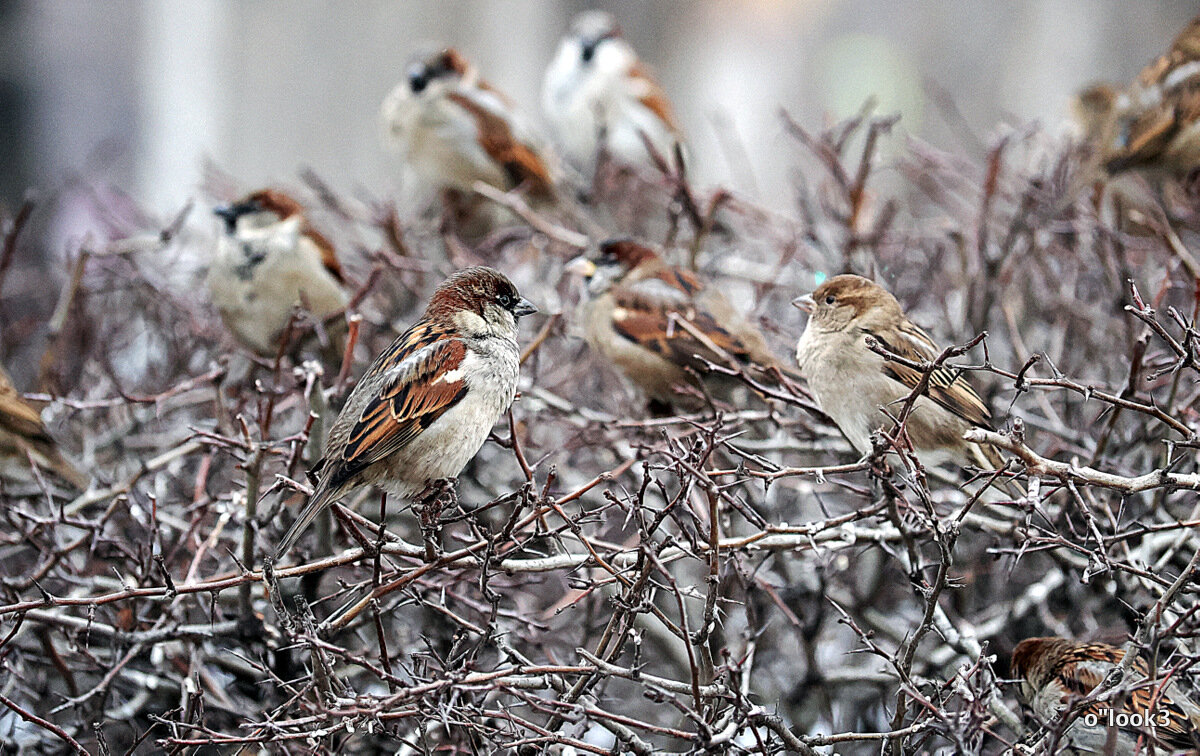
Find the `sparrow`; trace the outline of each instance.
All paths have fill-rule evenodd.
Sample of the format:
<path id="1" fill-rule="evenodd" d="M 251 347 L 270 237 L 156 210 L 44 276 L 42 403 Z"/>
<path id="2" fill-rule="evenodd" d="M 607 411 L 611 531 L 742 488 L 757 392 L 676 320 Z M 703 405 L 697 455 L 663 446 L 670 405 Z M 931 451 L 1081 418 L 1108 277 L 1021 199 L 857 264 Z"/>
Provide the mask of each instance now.
<path id="1" fill-rule="evenodd" d="M 307 221 L 298 202 L 281 191 L 266 189 L 251 194 L 236 203 L 218 207 L 213 210 L 225 222 L 207 278 L 211 297 L 225 324 L 238 341 L 261 356 L 272 357 L 278 352 L 280 340 L 292 317 L 296 304 L 305 307 L 319 323 L 345 308 L 348 301 L 343 272 L 331 243 Z M 341 330 L 331 327 L 329 353 L 338 358 L 341 353 Z"/>
<path id="2" fill-rule="evenodd" d="M 1146 67 L 1128 87 L 1121 89 L 1105 84 L 1091 85 L 1078 95 L 1074 104 L 1075 115 L 1085 139 L 1096 148 L 1101 165 L 1110 174 L 1134 169 L 1182 177 L 1200 165 L 1200 15 L 1192 20 L 1173 42 L 1169 51 Z"/>
<path id="3" fill-rule="evenodd" d="M 516 339 L 519 318 L 538 311 L 503 274 L 485 267 L 472 267 L 453 274 L 436 289 L 422 317 L 379 355 L 357 384 L 330 429 L 325 455 L 311 472 L 317 482 L 313 493 L 277 548 L 275 560 L 284 555 L 323 508 L 360 487 L 374 484 L 388 493 L 406 498 L 422 491 L 432 482 L 456 477 L 483 444 L 496 421 L 515 399 L 519 370 L 519 353 Z"/>
<path id="4" fill-rule="evenodd" d="M 936 360 L 941 350 L 923 330 L 909 320 L 896 299 L 880 285 L 858 275 L 842 274 L 824 281 L 812 294 L 799 297 L 791 303 L 809 314 L 808 321 L 796 347 L 796 361 L 821 409 L 830 417 L 858 452 L 865 455 L 872 451 L 871 432 L 894 425 L 886 410 L 895 413 L 920 382 L 923 373 L 899 363 L 888 361 L 868 347 L 869 338 L 896 354 L 916 362 Z M 961 465 L 974 464 L 993 469 L 1004 465 L 996 449 L 964 441 L 963 434 L 972 427 L 989 428 L 989 410 L 961 372 L 943 365 L 931 375 L 926 393 L 918 398 L 904 425 L 909 439 L 927 464 L 937 464 L 947 459 Z"/>
<path id="5" fill-rule="evenodd" d="M 539 145 L 535 133 L 508 98 L 480 78 L 477 70 L 454 49 L 445 49 L 410 62 L 404 80 L 394 88 L 381 105 L 386 139 L 422 180 L 438 190 L 455 190 L 470 196 L 475 182 L 480 181 L 505 192 L 521 186 L 533 200 L 552 200 L 554 192 L 549 160 Z"/>
<path id="6" fill-rule="evenodd" d="M 0 367 L 0 471 L 27 469 L 32 461 L 38 468 L 44 468 L 81 491 L 88 489 L 90 479 L 65 459 L 42 420 L 38 410 L 24 400 L 15 388 L 8 373 Z"/>
<path id="7" fill-rule="evenodd" d="M 750 376 L 768 385 L 779 385 L 780 375 L 788 373 L 770 351 L 762 334 L 729 303 L 722 293 L 690 270 L 669 266 L 654 249 L 626 238 L 602 242 L 591 258 L 582 255 L 569 262 L 566 271 L 586 279 L 586 295 L 582 310 L 586 340 L 590 346 L 623 371 L 658 406 L 682 405 L 690 408 L 704 406 L 693 390 L 699 387 L 695 376 L 704 376 L 705 388 L 727 394 L 737 383 L 730 377 L 710 373 L 707 363 L 744 367 Z"/>
<path id="8" fill-rule="evenodd" d="M 604 146 L 614 161 L 625 166 L 653 169 L 655 164 L 646 146 L 647 140 L 662 157 L 669 160 L 681 135 L 670 104 L 649 70 L 623 36 L 613 17 L 601 11 L 587 11 L 576 17 L 546 72 L 543 88 L 543 108 L 557 135 L 565 156 L 578 166 L 589 166 L 595 161 L 600 147 Z"/>
<path id="9" fill-rule="evenodd" d="M 1135 684 L 1125 698 L 1092 702 L 1080 708 L 1066 732 L 1067 739 L 1080 752 L 1092 754 L 1108 754 L 1107 745 L 1111 727 L 1117 727 L 1115 756 L 1149 753 L 1148 743 L 1153 742 L 1159 753 L 1196 752 L 1200 747 L 1200 708 L 1173 682 L 1149 681 L 1148 666 L 1139 658 L 1125 680 Z M 1041 718 L 1051 719 L 1070 706 L 1073 700 L 1087 696 L 1124 657 L 1122 649 L 1102 643 L 1083 643 L 1056 637 L 1040 637 L 1024 639 L 1013 650 L 1010 672 L 1020 680 L 1020 696 Z"/>

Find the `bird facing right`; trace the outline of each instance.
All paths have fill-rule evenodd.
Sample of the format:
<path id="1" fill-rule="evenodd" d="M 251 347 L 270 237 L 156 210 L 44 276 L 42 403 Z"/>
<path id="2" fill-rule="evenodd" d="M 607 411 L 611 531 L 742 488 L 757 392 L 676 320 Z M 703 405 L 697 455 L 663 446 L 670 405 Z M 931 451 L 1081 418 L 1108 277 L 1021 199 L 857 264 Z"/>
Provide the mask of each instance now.
<path id="1" fill-rule="evenodd" d="M 793 299 L 793 304 L 809 314 L 808 323 L 797 345 L 796 358 L 801 371 L 822 410 L 828 414 L 858 452 L 865 455 L 872 451 L 871 434 L 878 429 L 890 429 L 894 423 L 881 407 L 895 413 L 920 382 L 923 373 L 885 358 L 868 347 L 869 338 L 893 353 L 914 362 L 933 361 L 940 350 L 924 331 L 907 318 L 895 297 L 878 284 L 857 275 L 843 274 L 824 281 L 812 294 Z M 973 427 L 988 428 L 989 410 L 961 372 L 944 366 L 932 372 L 926 393 L 918 397 L 905 424 L 906 433 L 925 464 L 937 464 L 946 461 L 998 469 L 1004 462 L 994 448 L 965 441 L 962 434 Z"/>
<path id="2" fill-rule="evenodd" d="M 462 269 L 444 281 L 433 294 L 423 316 L 377 358 L 356 385 L 331 428 L 324 458 L 311 470 L 317 480 L 316 488 L 277 548 L 274 559 L 282 557 L 323 509 L 358 488 L 374 484 L 391 494 L 406 498 L 422 491 L 429 483 L 456 477 L 484 443 L 495 422 L 514 400 L 519 375 L 519 354 L 516 340 L 518 319 L 537 310 L 504 275 L 487 267 Z"/>
<path id="3" fill-rule="evenodd" d="M 575 19 L 547 71 L 543 87 L 543 107 L 557 134 L 566 157 L 578 167 L 586 169 L 593 165 L 601 145 L 619 165 L 648 169 L 655 167 L 645 143 L 648 142 L 668 162 L 681 136 L 665 94 L 625 38 L 612 16 L 600 11 L 586 11 Z"/>
<path id="4" fill-rule="evenodd" d="M 1195 753 L 1200 747 L 1200 709 L 1174 682 L 1148 681 L 1149 667 L 1139 658 L 1125 680 L 1135 684 L 1123 700 L 1096 701 L 1083 706 L 1066 732 L 1066 739 L 1078 752 L 1097 755 L 1130 756 L 1149 753 L 1148 743 L 1153 742 L 1157 753 Z M 1044 720 L 1054 719 L 1071 706 L 1072 700 L 1087 696 L 1125 656 L 1122 649 L 1104 643 L 1084 643 L 1057 637 L 1040 637 L 1023 639 L 1013 651 L 1009 672 L 1020 681 L 1021 698 Z M 1111 737 L 1113 750 L 1108 750 Z"/>

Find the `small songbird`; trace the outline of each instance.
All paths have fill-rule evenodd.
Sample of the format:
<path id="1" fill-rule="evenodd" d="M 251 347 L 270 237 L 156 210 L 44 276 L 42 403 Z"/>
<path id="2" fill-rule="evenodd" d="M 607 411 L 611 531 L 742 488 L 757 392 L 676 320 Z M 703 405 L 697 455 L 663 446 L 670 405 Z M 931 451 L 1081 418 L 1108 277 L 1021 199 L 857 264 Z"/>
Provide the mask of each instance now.
<path id="1" fill-rule="evenodd" d="M 809 314 L 808 323 L 797 345 L 796 358 L 801 371 L 822 410 L 828 414 L 858 452 L 864 455 L 872 451 L 871 432 L 892 427 L 893 422 L 884 411 L 899 412 L 899 402 L 909 396 L 919 383 L 922 373 L 903 364 L 886 360 L 867 346 L 869 338 L 901 357 L 917 362 L 934 360 L 941 352 L 928 335 L 906 317 L 895 297 L 879 285 L 858 275 L 842 274 L 824 281 L 812 294 L 793 299 L 793 304 Z M 928 465 L 948 461 L 998 469 L 1004 462 L 995 449 L 964 441 L 963 434 L 972 427 L 987 427 L 990 414 L 983 401 L 959 371 L 943 366 L 932 373 L 926 394 L 918 398 L 905 424 L 907 436 Z"/>
<path id="2" fill-rule="evenodd" d="M 1086 139 L 1095 146 L 1102 166 L 1110 173 L 1132 170 L 1181 177 L 1200 166 L 1200 15 L 1192 20 L 1174 41 L 1169 51 L 1145 68 L 1130 86 L 1121 90 L 1105 84 L 1093 85 L 1079 94 L 1074 104 L 1075 114 Z"/>
<path id="3" fill-rule="evenodd" d="M 1081 707 L 1066 732 L 1066 740 L 1080 753 L 1121 756 L 1150 753 L 1149 744 L 1154 743 L 1157 753 L 1195 753 L 1200 747 L 1200 708 L 1172 681 L 1148 681 L 1149 668 L 1140 658 L 1123 681 L 1134 684 L 1125 697 L 1091 702 Z M 1102 643 L 1083 643 L 1056 637 L 1039 637 L 1022 640 L 1013 651 L 1010 671 L 1020 682 L 1021 698 L 1044 720 L 1054 719 L 1074 701 L 1087 696 L 1124 657 L 1122 649 Z M 1114 750 L 1108 750 L 1109 735 L 1113 736 Z"/>
<path id="4" fill-rule="evenodd" d="M 489 268 L 475 267 L 459 271 L 440 284 L 421 318 L 378 357 L 354 388 L 330 430 L 325 456 L 312 470 L 317 482 L 315 490 L 276 550 L 276 560 L 289 549 L 318 514 L 332 502 L 363 486 L 377 485 L 387 493 L 407 498 L 422 491 L 432 482 L 455 477 L 482 446 L 496 421 L 514 400 L 519 375 L 519 354 L 516 338 L 519 318 L 538 311 L 505 276 Z"/>
<path id="5" fill-rule="evenodd" d="M 780 373 L 787 373 L 770 351 L 761 333 L 733 308 L 720 291 L 689 270 L 669 266 L 652 248 L 623 238 L 602 243 L 591 259 L 582 255 L 568 263 L 567 271 L 585 277 L 587 291 L 584 305 L 585 337 L 589 345 L 618 367 L 658 405 L 680 405 L 691 408 L 704 405 L 694 391 L 698 386 L 694 375 L 704 376 L 705 387 L 726 394 L 737 383 L 732 378 L 711 373 L 706 363 L 745 368 L 752 378 L 769 385 L 778 385 Z M 683 387 L 692 387 L 693 393 L 680 393 Z"/>
<path id="6" fill-rule="evenodd" d="M 445 49 L 413 61 L 407 68 L 405 79 L 383 101 L 382 112 L 387 143 L 400 153 L 420 178 L 437 190 L 455 190 L 470 196 L 474 183 L 479 181 L 506 192 L 520 187 L 534 200 L 552 200 L 554 192 L 548 157 L 544 154 L 535 133 L 508 98 L 480 78 L 477 70 L 454 49 Z"/>
<path id="7" fill-rule="evenodd" d="M 245 346 L 263 357 L 273 357 L 280 347 L 280 341 L 297 305 L 306 308 L 317 321 L 322 322 L 344 308 L 348 301 L 343 273 L 332 244 L 307 221 L 298 202 L 280 191 L 268 189 L 258 191 L 231 205 L 217 207 L 214 211 L 225 222 L 208 275 L 208 284 L 212 300 L 229 330 Z M 330 345 L 328 351 L 333 357 L 340 357 L 341 329 L 334 324 L 329 331 Z"/>
<path id="8" fill-rule="evenodd" d="M 0 473 L 18 473 L 19 477 L 27 478 L 30 460 L 40 468 L 45 468 L 81 491 L 88 488 L 90 479 L 65 459 L 43 422 L 38 411 L 21 397 L 15 388 L 8 373 L 0 367 Z"/>
<path id="9" fill-rule="evenodd" d="M 666 161 L 671 160 L 675 144 L 681 140 L 681 134 L 663 91 L 621 32 L 612 15 L 599 11 L 588 11 L 579 15 L 562 41 L 545 77 L 543 88 L 543 108 L 557 135 L 567 158 L 581 168 L 592 167 L 602 144 L 614 161 L 622 165 L 650 169 L 654 163 L 646 147 L 647 140 Z"/>

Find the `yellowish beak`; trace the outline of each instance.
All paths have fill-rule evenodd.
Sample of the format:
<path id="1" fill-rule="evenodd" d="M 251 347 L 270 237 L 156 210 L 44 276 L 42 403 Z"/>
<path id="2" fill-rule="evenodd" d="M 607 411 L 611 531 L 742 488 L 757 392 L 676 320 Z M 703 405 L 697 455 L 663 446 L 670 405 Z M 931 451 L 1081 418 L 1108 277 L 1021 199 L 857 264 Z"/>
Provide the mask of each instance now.
<path id="1" fill-rule="evenodd" d="M 568 262 L 564 269 L 567 273 L 580 276 L 586 279 L 590 278 L 597 272 L 597 267 L 594 262 L 581 255 Z"/>
<path id="2" fill-rule="evenodd" d="M 815 308 L 815 302 L 811 295 L 806 294 L 792 300 L 791 304 L 807 313 L 811 314 Z"/>

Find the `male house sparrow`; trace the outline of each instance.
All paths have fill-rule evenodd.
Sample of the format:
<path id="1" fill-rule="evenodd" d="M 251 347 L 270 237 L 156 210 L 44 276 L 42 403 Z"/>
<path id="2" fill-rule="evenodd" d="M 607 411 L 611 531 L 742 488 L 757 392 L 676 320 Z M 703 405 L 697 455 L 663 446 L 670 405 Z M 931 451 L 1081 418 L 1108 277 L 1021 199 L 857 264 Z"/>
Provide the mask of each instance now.
<path id="1" fill-rule="evenodd" d="M 57 445 L 44 424 L 38 411 L 24 400 L 16 390 L 7 372 L 0 368 L 0 472 L 28 471 L 31 458 L 38 467 L 47 469 L 80 490 L 85 490 L 89 484 L 89 479 L 63 457 Z"/>
<path id="2" fill-rule="evenodd" d="M 1148 743 L 1154 743 L 1158 753 L 1196 752 L 1200 747 L 1200 709 L 1174 682 L 1148 681 L 1148 666 L 1139 658 L 1126 680 L 1137 684 L 1124 698 L 1092 702 L 1081 708 L 1066 732 L 1066 738 L 1079 752 L 1106 755 L 1111 726 L 1116 727 L 1114 756 L 1131 756 L 1135 753 L 1149 753 Z M 1087 696 L 1124 657 L 1122 649 L 1101 643 L 1082 643 L 1056 637 L 1041 637 L 1022 640 L 1012 653 L 1011 673 L 1020 680 L 1021 697 L 1042 719 L 1051 719 L 1070 706 L 1072 700 Z M 1143 742 L 1138 752 L 1139 737 Z"/>
<path id="3" fill-rule="evenodd" d="M 905 316 L 897 300 L 882 287 L 861 276 L 842 274 L 824 281 L 812 294 L 793 299 L 793 304 L 809 313 L 808 323 L 797 345 L 796 360 L 822 410 L 828 414 L 858 452 L 866 454 L 872 451 L 871 433 L 879 428 L 890 428 L 893 422 L 881 407 L 896 413 L 900 408 L 896 403 L 911 394 L 923 375 L 918 371 L 884 358 L 866 346 L 870 337 L 893 353 L 914 361 L 933 361 L 941 352 L 928 335 Z M 935 464 L 947 458 L 961 465 L 973 463 L 986 467 L 999 467 L 1004 463 L 995 449 L 964 441 L 963 434 L 972 427 L 988 427 L 989 410 L 962 374 L 949 367 L 941 367 L 932 374 L 926 395 L 918 397 L 904 427 L 916 450 L 927 456 L 925 462 Z"/>
<path id="4" fill-rule="evenodd" d="M 470 196 L 474 182 L 481 181 L 505 192 L 523 186 L 534 200 L 548 200 L 553 198 L 553 184 L 546 157 L 538 147 L 534 132 L 518 113 L 510 100 L 479 77 L 478 71 L 453 49 L 445 49 L 410 63 L 405 78 L 383 101 L 382 112 L 387 142 L 403 156 L 421 179 L 439 190 L 456 190 Z"/>
<path id="5" fill-rule="evenodd" d="M 224 227 L 207 277 L 212 299 L 227 327 L 240 342 L 261 356 L 274 356 L 296 305 L 304 305 L 318 322 L 345 308 L 347 301 L 342 270 L 330 242 L 308 223 L 298 202 L 280 191 L 267 189 L 256 192 L 233 204 L 216 208 L 214 212 L 224 220 Z M 329 353 L 340 357 L 340 332 L 336 327 L 330 335 L 332 342 Z"/>
<path id="6" fill-rule="evenodd" d="M 700 406 L 695 397 L 679 393 L 682 387 L 697 387 L 691 370 L 705 378 L 705 387 L 725 390 L 735 385 L 731 378 L 709 373 L 706 362 L 722 365 L 734 364 L 745 368 L 753 378 L 775 386 L 783 370 L 758 330 L 730 305 L 722 294 L 691 271 L 667 265 L 655 251 L 632 240 L 615 240 L 602 243 L 594 260 L 581 256 L 568 263 L 567 271 L 586 277 L 587 297 L 583 309 L 586 341 L 617 366 L 657 404 Z"/>
<path id="7" fill-rule="evenodd" d="M 422 491 L 430 482 L 455 477 L 483 445 L 494 424 L 515 398 L 519 369 L 519 354 L 516 339 L 518 318 L 538 311 L 505 276 L 489 268 L 475 267 L 456 272 L 436 289 L 422 317 L 377 358 L 352 391 L 330 431 L 325 455 L 312 470 L 317 480 L 315 490 L 278 547 L 275 558 L 283 556 L 322 509 L 361 486 L 376 485 L 391 494 L 406 498 Z"/>
<path id="8" fill-rule="evenodd" d="M 1200 165 L 1200 16 L 1193 19 L 1174 41 L 1169 51 L 1142 70 L 1136 80 L 1121 92 L 1104 83 L 1086 88 L 1076 99 L 1075 112 L 1086 139 L 1096 146 L 1101 164 L 1110 174 L 1129 169 L 1148 170 L 1181 177 Z"/>
<path id="9" fill-rule="evenodd" d="M 589 11 L 579 15 L 562 41 L 545 77 L 543 88 L 543 108 L 557 134 L 566 156 L 579 167 L 593 164 L 602 143 L 617 164 L 651 169 L 654 165 L 642 136 L 668 161 L 681 134 L 664 93 L 621 32 L 611 15 L 598 11 Z"/>

